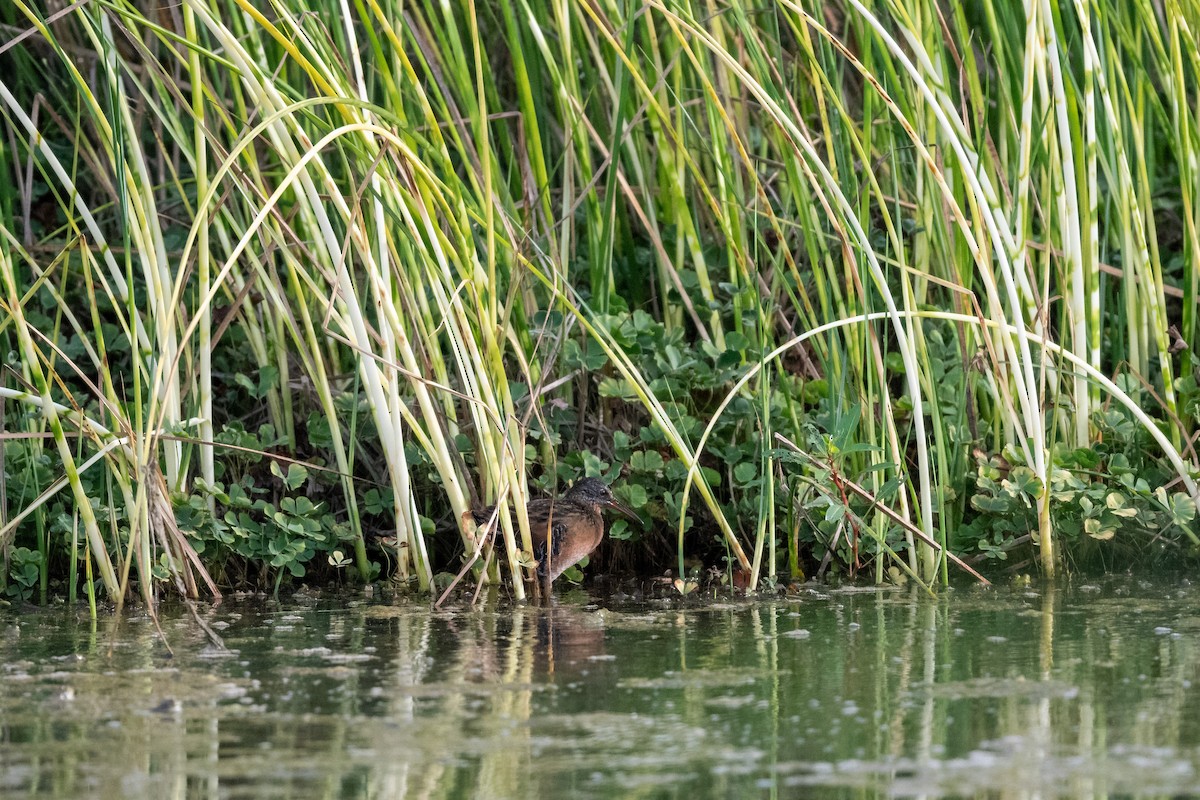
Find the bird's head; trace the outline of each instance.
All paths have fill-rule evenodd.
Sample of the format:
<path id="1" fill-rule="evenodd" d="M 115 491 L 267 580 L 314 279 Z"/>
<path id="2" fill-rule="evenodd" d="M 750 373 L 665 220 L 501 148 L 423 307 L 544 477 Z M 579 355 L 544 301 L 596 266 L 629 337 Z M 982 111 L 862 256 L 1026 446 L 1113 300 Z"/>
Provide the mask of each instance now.
<path id="1" fill-rule="evenodd" d="M 609 488 L 602 480 L 592 477 L 586 477 L 576 482 L 565 494 L 564 498 L 572 502 L 586 506 L 610 509 L 634 521 L 640 521 L 639 517 L 630 509 L 616 499 Z"/>

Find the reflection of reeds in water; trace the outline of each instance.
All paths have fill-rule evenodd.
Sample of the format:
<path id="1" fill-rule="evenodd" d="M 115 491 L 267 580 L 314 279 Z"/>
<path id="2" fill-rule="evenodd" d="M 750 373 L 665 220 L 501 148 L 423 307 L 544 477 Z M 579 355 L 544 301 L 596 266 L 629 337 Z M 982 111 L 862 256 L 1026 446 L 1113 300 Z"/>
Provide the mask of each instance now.
<path id="1" fill-rule="evenodd" d="M 399 675 L 424 678 L 396 688 L 391 694 L 399 712 L 421 723 L 423 747 L 430 763 L 423 764 L 415 781 L 423 788 L 414 797 L 451 797 L 464 791 L 463 782 L 476 786 L 468 796 L 525 797 L 532 772 L 529 734 L 534 698 L 556 675 L 586 662 L 589 657 L 603 650 L 604 629 L 595 624 L 595 615 L 565 608 L 521 608 L 502 613 L 449 613 L 430 616 L 401 614 L 409 647 L 398 647 L 396 655 L 409 665 L 436 663 L 436 669 L 399 669 Z M 381 761 L 400 771 L 413 752 L 403 747 Z M 438 747 L 461 754 L 455 759 L 437 756 Z"/>
<path id="2" fill-rule="evenodd" d="M 429 612 L 423 608 L 381 606 L 287 611 L 225 607 L 208 612 L 233 652 L 214 651 L 190 618 L 163 620 L 177 655 L 167 660 L 148 619 L 132 618 L 99 633 L 64 624 L 62 615 L 29 616 L 0 639 L 0 773 L 6 796 L 40 796 L 30 786 L 53 787 L 58 796 L 218 798 L 232 796 L 365 796 L 385 798 L 560 797 L 563 786 L 593 785 L 598 796 L 652 796 L 655 776 L 672 775 L 681 796 L 748 796 L 766 781 L 783 797 L 854 786 L 863 797 L 944 792 L 1004 797 L 1131 794 L 1139 783 L 1164 796 L 1186 788 L 1186 768 L 1194 769 L 1200 658 L 1194 599 L 1157 595 L 1146 601 L 1044 588 L 1038 592 L 1003 590 L 924 601 L 918 592 L 836 593 L 798 603 L 595 612 L 575 607 Z"/>

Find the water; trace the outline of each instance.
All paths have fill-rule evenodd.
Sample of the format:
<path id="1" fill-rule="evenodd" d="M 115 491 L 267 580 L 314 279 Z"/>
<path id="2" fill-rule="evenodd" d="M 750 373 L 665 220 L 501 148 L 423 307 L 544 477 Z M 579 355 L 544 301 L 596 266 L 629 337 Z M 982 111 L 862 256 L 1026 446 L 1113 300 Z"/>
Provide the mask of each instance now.
<path id="1" fill-rule="evenodd" d="M 1200 792 L 1200 592 L 1188 584 L 1116 579 L 1055 587 L 951 590 L 934 600 L 909 590 L 814 591 L 778 602 L 615 604 L 570 594 L 551 609 L 498 607 L 434 612 L 419 604 L 343 598 L 228 602 L 201 612 L 230 649 L 217 650 L 186 612 L 163 613 L 162 626 L 175 654 L 170 657 L 146 617 L 91 622 L 73 610 L 0 610 L 0 795 L 4 798 L 690 798 L 952 796 L 1022 797 L 1169 796 Z"/>

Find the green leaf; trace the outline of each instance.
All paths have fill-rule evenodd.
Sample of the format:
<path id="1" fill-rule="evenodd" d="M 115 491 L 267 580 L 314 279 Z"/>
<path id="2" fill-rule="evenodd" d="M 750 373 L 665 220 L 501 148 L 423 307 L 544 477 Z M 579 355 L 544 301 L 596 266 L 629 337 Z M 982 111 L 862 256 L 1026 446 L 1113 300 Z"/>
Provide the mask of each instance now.
<path id="1" fill-rule="evenodd" d="M 255 391 L 256 397 L 261 398 L 266 397 L 269 393 L 278 383 L 279 375 L 279 371 L 276 366 L 269 364 L 265 364 L 259 367 L 258 375 L 259 379 Z"/>
<path id="2" fill-rule="evenodd" d="M 293 463 L 289 464 L 285 474 L 279 462 L 273 459 L 270 464 L 271 472 L 285 484 L 288 489 L 293 491 L 300 487 L 308 478 L 308 471 L 304 466 Z"/>
<path id="3" fill-rule="evenodd" d="M 1134 471 L 1131 466 L 1128 457 L 1123 453 L 1116 453 L 1109 459 L 1109 472 L 1114 475 L 1132 474 Z"/>
<path id="4" fill-rule="evenodd" d="M 698 587 L 698 582 L 690 580 L 686 581 L 678 578 L 674 580 L 673 584 L 676 589 L 681 595 L 685 596 L 695 591 Z"/>
<path id="5" fill-rule="evenodd" d="M 375 515 L 383 513 L 387 509 L 391 507 L 392 498 L 390 490 L 382 490 L 378 488 L 371 488 L 363 495 L 363 509 L 369 514 Z"/>
<path id="6" fill-rule="evenodd" d="M 631 469 L 641 472 L 656 472 L 664 467 L 664 460 L 661 454 L 656 451 L 640 451 L 632 454 L 629 461 Z"/>
<path id="7" fill-rule="evenodd" d="M 716 360 L 715 365 L 718 370 L 726 370 L 735 367 L 741 363 L 742 357 L 738 351 L 730 349 L 719 355 Z"/>
<path id="8" fill-rule="evenodd" d="M 1125 518 L 1132 518 L 1138 515 L 1137 509 L 1127 506 L 1124 495 L 1118 492 L 1111 492 L 1106 496 L 1105 501 L 1106 506 L 1112 514 Z"/>
<path id="9" fill-rule="evenodd" d="M 608 360 L 607 356 L 601 347 L 594 343 L 585 343 L 581 345 L 579 341 L 574 339 L 569 339 L 565 344 L 563 352 L 563 364 L 570 369 L 582 369 L 589 372 L 598 370 L 604 366 Z"/>
<path id="10" fill-rule="evenodd" d="M 1008 514 L 1012 509 L 1012 502 L 1008 498 L 1002 497 L 994 497 L 986 495 L 977 494 L 971 497 L 971 506 L 982 513 L 1001 514 Z"/>
<path id="11" fill-rule="evenodd" d="M 322 449 L 328 449 L 332 447 L 332 435 L 328 418 L 323 415 L 314 412 L 309 415 L 306 421 L 306 430 L 310 444 L 315 448 Z"/>
<path id="12" fill-rule="evenodd" d="M 635 509 L 643 507 L 648 502 L 648 494 L 646 488 L 639 484 L 629 484 L 617 493 L 629 507 Z"/>
<path id="13" fill-rule="evenodd" d="M 631 539 L 633 532 L 627 520 L 619 519 L 614 521 L 609 530 L 609 537 L 615 540 L 624 541 Z"/>
<path id="14" fill-rule="evenodd" d="M 1195 520 L 1197 515 L 1197 507 L 1193 499 L 1185 493 L 1177 492 L 1172 495 L 1169 507 L 1173 522 L 1181 527 L 1185 527 Z"/>
<path id="15" fill-rule="evenodd" d="M 664 469 L 664 476 L 669 480 L 673 482 L 679 482 L 684 480 L 688 470 L 680 459 L 672 459 L 666 462 Z"/>
<path id="16" fill-rule="evenodd" d="M 1001 454 L 1005 460 L 1014 465 L 1025 465 L 1024 453 L 1011 442 L 1005 444 L 1002 449 Z"/>
<path id="17" fill-rule="evenodd" d="M 622 378 L 605 377 L 600 381 L 598 390 L 601 397 L 632 400 L 637 396 L 631 385 Z"/>
<path id="18" fill-rule="evenodd" d="M 1040 497 L 1043 487 L 1042 482 L 1030 467 L 1016 466 L 1010 472 L 1007 484 L 1018 493 L 1033 499 Z"/>
<path id="19" fill-rule="evenodd" d="M 735 331 L 725 333 L 725 342 L 727 349 L 737 352 L 745 351 L 753 343 L 745 336 Z"/>
<path id="20" fill-rule="evenodd" d="M 750 462 L 741 462 L 735 466 L 733 472 L 735 481 L 739 484 L 744 485 L 748 484 L 754 480 L 757 476 L 757 465 Z"/>
<path id="21" fill-rule="evenodd" d="M 582 451 L 581 458 L 583 463 L 585 475 L 596 477 L 602 474 L 607 464 L 590 451 Z"/>
<path id="22" fill-rule="evenodd" d="M 833 449 L 838 452 L 845 450 L 851 443 L 852 438 L 861 418 L 862 406 L 856 403 L 849 408 L 847 413 L 838 417 L 831 435 Z"/>
<path id="23" fill-rule="evenodd" d="M 1107 541 L 1115 537 L 1116 529 L 1110 526 L 1102 526 L 1101 521 L 1096 518 L 1089 518 L 1084 521 L 1084 531 L 1092 538 L 1101 541 Z"/>

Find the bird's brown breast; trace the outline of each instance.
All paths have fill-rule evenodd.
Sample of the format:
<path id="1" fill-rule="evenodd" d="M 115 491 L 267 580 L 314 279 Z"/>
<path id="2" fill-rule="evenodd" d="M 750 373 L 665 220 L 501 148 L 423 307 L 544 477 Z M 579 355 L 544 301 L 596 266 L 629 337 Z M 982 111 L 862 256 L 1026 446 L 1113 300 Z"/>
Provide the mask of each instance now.
<path id="1" fill-rule="evenodd" d="M 599 506 L 591 506 L 560 498 L 532 500 L 526 507 L 535 552 L 541 565 L 538 571 L 552 581 L 595 549 L 603 539 L 604 523 Z M 494 506 L 471 512 L 478 525 L 486 522 L 494 511 Z"/>

